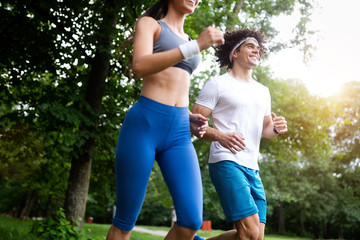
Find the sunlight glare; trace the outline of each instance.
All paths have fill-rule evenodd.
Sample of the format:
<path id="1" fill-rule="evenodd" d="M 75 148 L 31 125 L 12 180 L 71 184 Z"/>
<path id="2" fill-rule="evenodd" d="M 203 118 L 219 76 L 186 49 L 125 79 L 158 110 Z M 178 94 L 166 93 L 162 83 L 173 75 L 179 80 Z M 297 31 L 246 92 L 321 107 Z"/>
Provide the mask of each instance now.
<path id="1" fill-rule="evenodd" d="M 316 9 L 313 15 L 310 28 L 314 30 L 319 30 L 321 38 L 316 44 L 316 49 L 313 57 L 306 66 L 302 61 L 302 53 L 297 49 L 285 49 L 276 54 L 270 56 L 269 63 L 274 72 L 276 78 L 286 79 L 290 78 L 302 80 L 306 85 L 311 93 L 323 96 L 327 96 L 335 94 L 343 83 L 350 81 L 360 81 L 360 72 L 359 68 L 360 64 L 360 50 L 357 46 L 355 39 L 360 39 L 360 29 L 357 25 L 360 21 L 360 14 L 357 13 L 360 6 L 360 1 L 354 0 L 345 0 L 341 2 L 334 0 L 318 0 L 320 8 Z M 279 29 L 281 33 L 277 39 L 283 40 L 287 36 L 289 40 L 293 34 L 289 29 L 289 19 L 295 20 L 293 16 L 281 16 L 274 19 L 274 25 Z"/>

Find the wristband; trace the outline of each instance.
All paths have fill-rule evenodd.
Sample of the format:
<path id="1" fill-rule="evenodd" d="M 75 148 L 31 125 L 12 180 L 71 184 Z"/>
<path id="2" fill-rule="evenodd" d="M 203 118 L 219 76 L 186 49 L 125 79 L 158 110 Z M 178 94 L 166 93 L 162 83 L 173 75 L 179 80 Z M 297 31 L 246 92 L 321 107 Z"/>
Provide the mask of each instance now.
<path id="1" fill-rule="evenodd" d="M 276 129 L 274 125 L 273 130 L 273 132 L 278 135 L 279 135 L 279 133 Z"/>
<path id="2" fill-rule="evenodd" d="M 185 60 L 186 59 L 191 58 L 191 57 L 200 53 L 200 50 L 198 45 L 197 40 L 192 40 L 190 41 L 180 45 L 179 48 Z"/>

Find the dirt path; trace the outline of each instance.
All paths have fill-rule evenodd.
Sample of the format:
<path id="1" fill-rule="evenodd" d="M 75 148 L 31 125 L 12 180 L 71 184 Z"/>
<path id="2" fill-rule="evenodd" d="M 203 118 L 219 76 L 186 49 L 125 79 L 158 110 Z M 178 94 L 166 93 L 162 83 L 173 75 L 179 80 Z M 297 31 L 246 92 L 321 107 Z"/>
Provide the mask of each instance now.
<path id="1" fill-rule="evenodd" d="M 167 231 L 159 230 L 152 230 L 139 227 L 136 227 L 136 225 L 133 229 L 133 231 L 145 233 L 148 233 L 154 235 L 162 236 L 166 236 L 168 232 Z"/>

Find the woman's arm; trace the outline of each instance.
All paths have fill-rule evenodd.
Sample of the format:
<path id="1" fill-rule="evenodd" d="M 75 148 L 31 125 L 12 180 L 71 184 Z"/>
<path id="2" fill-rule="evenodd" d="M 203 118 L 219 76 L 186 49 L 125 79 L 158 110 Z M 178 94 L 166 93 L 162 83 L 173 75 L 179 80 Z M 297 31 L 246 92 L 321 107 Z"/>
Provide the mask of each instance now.
<path id="1" fill-rule="evenodd" d="M 180 62 L 183 58 L 179 48 L 172 49 L 167 51 L 157 53 L 153 53 L 153 49 L 154 39 L 156 34 L 160 35 L 161 27 L 156 20 L 150 17 L 143 17 L 139 19 L 136 28 L 133 50 L 133 68 L 137 76 L 142 77 L 159 72 L 169 67 L 174 65 L 178 62 Z"/>
<path id="2" fill-rule="evenodd" d="M 133 54 L 133 68 L 137 76 L 142 77 L 159 72 L 178 63 L 184 58 L 179 48 L 172 49 L 164 52 L 153 53 L 154 37 L 160 35 L 161 27 L 156 20 L 150 17 L 141 17 L 137 23 L 134 41 Z M 210 26 L 201 33 L 197 41 L 200 51 L 208 48 L 214 44 L 222 44 L 224 41 L 221 31 L 213 26 Z"/>

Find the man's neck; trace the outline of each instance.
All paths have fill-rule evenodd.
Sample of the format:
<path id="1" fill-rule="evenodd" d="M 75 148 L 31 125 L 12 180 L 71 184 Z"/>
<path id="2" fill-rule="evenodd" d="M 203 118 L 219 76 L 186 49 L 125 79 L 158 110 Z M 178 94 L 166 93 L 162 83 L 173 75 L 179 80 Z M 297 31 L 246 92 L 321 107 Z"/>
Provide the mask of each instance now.
<path id="1" fill-rule="evenodd" d="M 235 78 L 239 80 L 248 82 L 252 81 L 252 69 L 240 68 L 234 67 L 230 70 L 229 74 Z"/>

